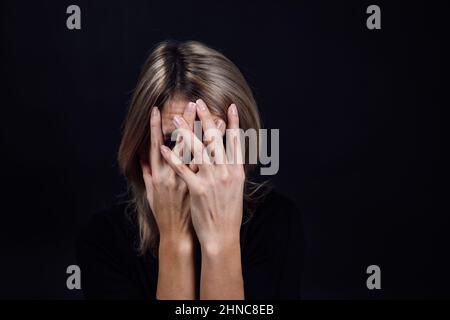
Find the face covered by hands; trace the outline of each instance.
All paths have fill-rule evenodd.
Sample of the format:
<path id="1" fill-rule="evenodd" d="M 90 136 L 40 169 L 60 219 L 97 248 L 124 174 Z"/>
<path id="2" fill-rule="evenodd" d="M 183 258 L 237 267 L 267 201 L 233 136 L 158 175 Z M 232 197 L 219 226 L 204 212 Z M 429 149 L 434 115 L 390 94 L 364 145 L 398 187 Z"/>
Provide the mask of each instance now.
<path id="1" fill-rule="evenodd" d="M 244 299 L 244 294 L 240 252 L 240 229 L 243 211 L 243 194 L 245 175 L 242 158 L 238 111 L 234 104 L 229 106 L 227 114 L 228 125 L 226 141 L 232 145 L 225 149 L 222 137 L 226 128 L 224 121 L 213 116 L 206 105 L 201 99 L 195 103 L 189 102 L 182 112 L 172 112 L 171 108 L 165 108 L 162 119 L 170 119 L 170 126 L 165 120 L 161 121 L 161 114 L 157 108 L 153 109 L 150 122 L 151 136 L 149 162 L 141 162 L 148 200 L 160 232 L 159 257 L 159 267 L 157 291 L 157 299 L 190 299 L 195 298 L 194 240 L 196 235 L 200 243 L 202 256 L 200 291 L 200 299 Z M 177 140 L 172 150 L 164 144 L 163 131 L 171 132 L 171 125 L 176 128 Z M 197 114 L 205 133 L 204 141 L 198 140 L 192 129 Z M 183 163 L 186 154 L 194 156 L 191 163 Z"/>
<path id="2" fill-rule="evenodd" d="M 239 245 L 239 235 L 243 209 L 243 194 L 245 178 L 241 149 L 241 142 L 239 132 L 239 118 L 236 106 L 233 104 L 229 106 L 227 114 L 228 121 L 227 140 L 231 145 L 227 153 L 222 138 L 222 134 L 214 121 L 213 117 L 205 103 L 201 100 L 197 100 L 195 106 L 205 134 L 205 142 L 200 141 L 196 136 L 193 131 L 188 118 L 175 115 L 173 121 L 181 138 L 182 144 L 193 154 L 193 162 L 198 165 L 198 172 L 193 172 L 187 164 L 183 163 L 177 148 L 171 150 L 165 146 L 161 146 L 161 154 L 173 170 L 185 183 L 189 192 L 189 203 L 191 217 L 194 229 L 203 250 L 214 254 L 233 246 Z"/>

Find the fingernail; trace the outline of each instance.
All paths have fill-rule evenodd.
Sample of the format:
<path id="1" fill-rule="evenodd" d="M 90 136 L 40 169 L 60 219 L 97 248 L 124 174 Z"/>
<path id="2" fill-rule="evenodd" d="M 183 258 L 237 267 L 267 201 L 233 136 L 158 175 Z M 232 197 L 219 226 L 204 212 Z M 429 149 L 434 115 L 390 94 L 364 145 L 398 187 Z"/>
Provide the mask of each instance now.
<path id="1" fill-rule="evenodd" d="M 152 112 L 152 116 L 156 116 L 158 113 L 159 112 L 158 107 L 154 106 L 156 107 L 153 107 Z"/>
<path id="2" fill-rule="evenodd" d="M 196 108 L 196 104 L 193 102 L 189 102 L 187 110 L 188 112 L 192 113 L 194 112 Z"/>
<path id="3" fill-rule="evenodd" d="M 237 114 L 237 109 L 235 104 L 231 104 L 230 109 L 231 107 L 231 111 L 233 115 L 237 115 L 238 113 Z"/>
<path id="4" fill-rule="evenodd" d="M 177 115 L 175 115 L 173 119 L 173 121 L 176 127 L 178 128 L 182 125 L 183 121 L 181 117 Z"/>
<path id="5" fill-rule="evenodd" d="M 206 106 L 204 102 L 202 101 L 204 100 L 198 99 L 196 102 L 196 104 L 199 110 L 204 111 L 206 110 Z"/>

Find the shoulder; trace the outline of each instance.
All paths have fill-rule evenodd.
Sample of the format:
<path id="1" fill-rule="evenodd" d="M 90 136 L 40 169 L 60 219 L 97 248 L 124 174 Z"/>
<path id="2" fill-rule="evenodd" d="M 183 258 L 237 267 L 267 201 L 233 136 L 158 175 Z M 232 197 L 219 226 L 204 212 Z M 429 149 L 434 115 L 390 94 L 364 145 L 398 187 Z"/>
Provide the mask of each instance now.
<path id="1" fill-rule="evenodd" d="M 116 250 L 122 250 L 130 252 L 134 249 L 137 237 L 137 226 L 134 211 L 130 209 L 128 203 L 121 203 L 93 214 L 83 226 L 81 229 L 77 239 L 76 247 L 78 255 L 88 251 L 97 250 L 118 252 Z"/>
<path id="2" fill-rule="evenodd" d="M 285 222 L 293 220 L 301 219 L 301 213 L 298 207 L 292 199 L 282 194 L 278 190 L 272 189 L 269 191 L 257 201 L 256 209 L 251 220 L 276 220 L 281 222 L 285 221 Z"/>
<path id="3" fill-rule="evenodd" d="M 75 255 L 76 260 L 83 273 L 82 280 L 83 293 L 87 299 L 142 299 L 150 297 L 154 297 L 148 287 L 148 280 L 145 271 L 153 272 L 150 277 L 154 278 L 154 269 L 147 266 L 144 258 L 138 255 L 134 239 L 138 234 L 135 230 L 134 210 L 130 210 L 126 204 L 120 204 L 97 213 L 93 214 L 82 229 L 77 240 Z"/>
<path id="4" fill-rule="evenodd" d="M 282 194 L 276 190 L 272 189 L 257 201 L 256 209 L 255 209 L 247 223 L 246 222 L 249 236 L 265 235 L 280 236 L 293 232 L 299 235 L 303 234 L 302 217 L 301 212 L 296 204 L 288 197 Z"/>

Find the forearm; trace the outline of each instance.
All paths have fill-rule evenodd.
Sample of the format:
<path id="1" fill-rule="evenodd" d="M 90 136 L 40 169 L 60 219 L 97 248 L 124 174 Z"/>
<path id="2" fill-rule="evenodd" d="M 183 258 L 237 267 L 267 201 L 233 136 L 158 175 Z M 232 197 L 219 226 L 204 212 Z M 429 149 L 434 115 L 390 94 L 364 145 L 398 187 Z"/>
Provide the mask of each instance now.
<path id="1" fill-rule="evenodd" d="M 164 239 L 162 238 L 160 242 L 159 251 L 159 265 L 157 289 L 157 299 L 162 300 L 188 300 L 195 299 L 195 274 L 194 251 L 193 241 L 189 239 L 182 240 L 180 239 Z"/>
<path id="2" fill-rule="evenodd" d="M 232 300 L 239 300 L 244 299 L 244 289 L 241 262 L 240 245 L 238 241 L 232 244 L 214 248 L 213 249 L 202 247 L 202 266 L 200 290 L 200 299 L 213 300 L 219 299 Z"/>

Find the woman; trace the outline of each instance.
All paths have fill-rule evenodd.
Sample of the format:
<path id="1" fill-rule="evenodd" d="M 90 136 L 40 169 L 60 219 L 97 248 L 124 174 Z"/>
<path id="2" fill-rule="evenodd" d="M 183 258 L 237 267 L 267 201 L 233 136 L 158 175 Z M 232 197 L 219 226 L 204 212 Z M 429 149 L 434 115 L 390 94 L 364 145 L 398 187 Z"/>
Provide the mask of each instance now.
<path id="1" fill-rule="evenodd" d="M 124 130 L 119 152 L 119 163 L 130 187 L 132 199 L 128 204 L 120 204 L 108 211 L 95 215 L 82 233 L 78 242 L 77 255 L 82 274 L 82 287 L 87 298 L 154 299 L 296 299 L 300 297 L 300 279 L 302 263 L 302 232 L 299 213 L 290 201 L 261 184 L 250 182 L 251 165 L 244 163 L 239 129 L 260 129 L 259 113 L 251 91 L 244 78 L 236 66 L 222 54 L 200 43 L 191 41 L 181 43 L 169 41 L 158 44 L 147 61 L 140 76 L 124 126 Z M 194 121 L 199 119 L 205 133 L 203 141 L 194 134 Z M 176 143 L 172 143 L 172 134 L 176 130 Z M 191 163 L 182 160 L 192 155 Z"/>

